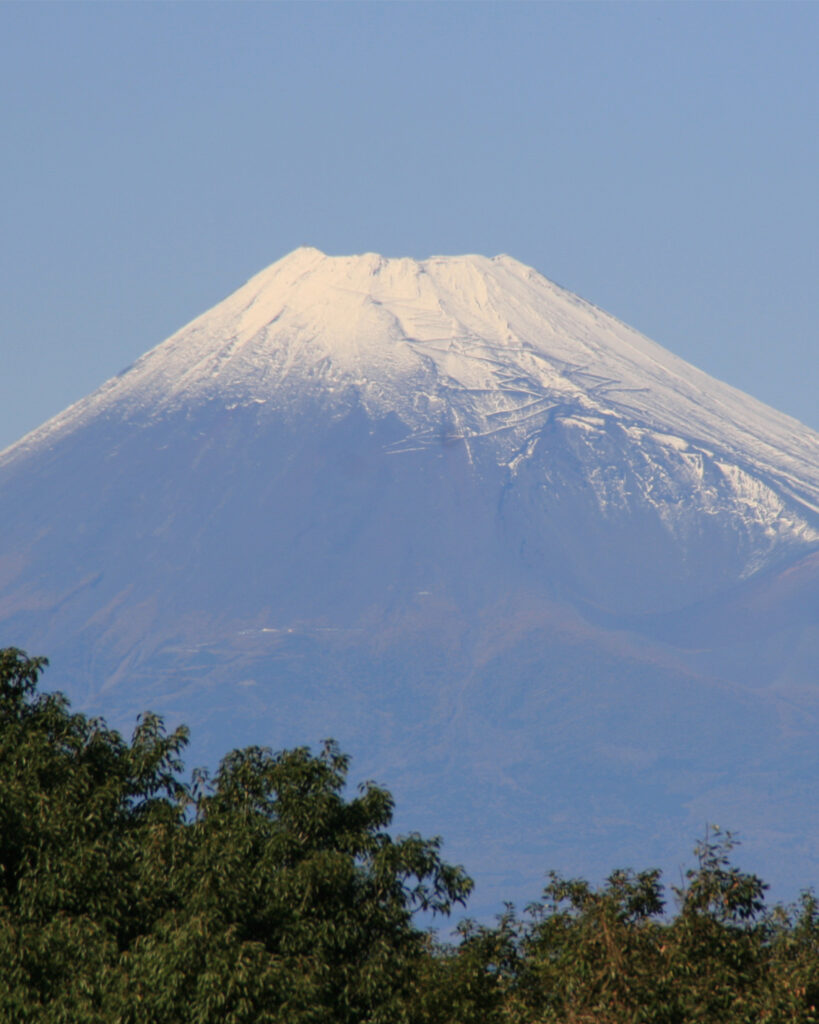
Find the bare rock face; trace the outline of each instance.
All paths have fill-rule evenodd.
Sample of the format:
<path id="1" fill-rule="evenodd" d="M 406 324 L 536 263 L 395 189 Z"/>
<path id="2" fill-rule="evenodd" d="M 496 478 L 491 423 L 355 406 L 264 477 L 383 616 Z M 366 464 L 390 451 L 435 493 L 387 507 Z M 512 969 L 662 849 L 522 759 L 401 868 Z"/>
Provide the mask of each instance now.
<path id="1" fill-rule="evenodd" d="M 89 396 L 0 454 L 0 624 L 3 642 L 52 656 L 50 683 L 126 730 L 146 706 L 194 727 L 194 760 L 206 761 L 249 741 L 284 747 L 338 737 L 361 771 L 393 787 L 406 826 L 440 832 L 480 882 L 476 908 L 495 909 L 505 897 L 533 898 L 548 866 L 595 873 L 620 864 L 674 866 L 705 820 L 715 819 L 745 833 L 759 868 L 775 882 L 812 882 L 817 850 L 803 836 L 816 833 L 814 740 L 819 704 L 819 434 L 698 371 L 611 317 L 506 256 L 389 260 L 373 255 L 337 259 L 303 248 L 275 264 Z"/>

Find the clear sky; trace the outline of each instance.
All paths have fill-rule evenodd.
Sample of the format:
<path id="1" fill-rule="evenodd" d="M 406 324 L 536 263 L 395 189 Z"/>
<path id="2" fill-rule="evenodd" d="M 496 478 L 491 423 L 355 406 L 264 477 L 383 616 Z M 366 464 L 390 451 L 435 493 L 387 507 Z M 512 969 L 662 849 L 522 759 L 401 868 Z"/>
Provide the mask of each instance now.
<path id="1" fill-rule="evenodd" d="M 0 448 L 94 388 L 264 267 L 302 243 L 336 254 L 375 251 L 389 256 L 507 252 L 643 331 L 674 352 L 819 430 L 819 4 L 813 3 L 605 3 L 0 3 Z"/>

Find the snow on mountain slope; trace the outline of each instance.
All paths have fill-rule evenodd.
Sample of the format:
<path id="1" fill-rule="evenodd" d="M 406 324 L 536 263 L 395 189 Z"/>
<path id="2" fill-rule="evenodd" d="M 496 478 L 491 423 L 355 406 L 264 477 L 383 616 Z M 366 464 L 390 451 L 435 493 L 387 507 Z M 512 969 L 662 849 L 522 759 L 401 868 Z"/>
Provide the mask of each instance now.
<path id="1" fill-rule="evenodd" d="M 92 394 L 0 454 L 0 465 L 9 464 L 99 417 L 114 416 L 149 421 L 216 401 L 227 407 L 258 406 L 260 415 L 296 418 L 309 407 L 339 419 L 356 406 L 377 422 L 393 413 L 403 425 L 403 435 L 388 448 L 391 455 L 461 443 L 478 473 L 490 465 L 504 469 L 513 481 L 531 462 L 542 480 L 554 481 L 552 450 L 542 455 L 549 431 L 558 430 L 557 447 L 575 453 L 574 474 L 583 477 L 601 513 L 627 511 L 637 502 L 652 507 L 667 529 L 685 539 L 689 514 L 728 515 L 753 536 L 744 574 L 753 572 L 780 548 L 819 542 L 819 434 L 690 366 L 637 332 L 507 256 L 387 260 L 374 254 L 337 258 L 303 247 L 271 266 Z"/>

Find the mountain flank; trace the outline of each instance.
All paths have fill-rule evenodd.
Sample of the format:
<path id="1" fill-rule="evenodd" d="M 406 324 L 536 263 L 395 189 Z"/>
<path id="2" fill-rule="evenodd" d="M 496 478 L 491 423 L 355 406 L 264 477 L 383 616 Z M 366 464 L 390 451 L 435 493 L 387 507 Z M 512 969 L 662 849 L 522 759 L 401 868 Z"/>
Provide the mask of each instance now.
<path id="1" fill-rule="evenodd" d="M 201 759 L 252 741 L 285 748 L 334 736 L 367 774 L 390 786 L 416 828 L 445 834 L 491 904 L 494 891 L 511 892 L 492 865 L 509 864 L 526 893 L 547 868 L 566 862 L 591 874 L 613 862 L 660 864 L 707 820 L 722 820 L 746 835 L 763 874 L 774 881 L 786 847 L 802 880 L 816 870 L 815 734 L 819 704 L 819 435 L 682 361 L 642 335 L 509 257 L 330 257 L 308 247 L 284 257 L 87 397 L 0 454 L 0 623 L 3 641 L 52 658 L 51 683 L 120 728 L 146 707 L 192 725 Z"/>

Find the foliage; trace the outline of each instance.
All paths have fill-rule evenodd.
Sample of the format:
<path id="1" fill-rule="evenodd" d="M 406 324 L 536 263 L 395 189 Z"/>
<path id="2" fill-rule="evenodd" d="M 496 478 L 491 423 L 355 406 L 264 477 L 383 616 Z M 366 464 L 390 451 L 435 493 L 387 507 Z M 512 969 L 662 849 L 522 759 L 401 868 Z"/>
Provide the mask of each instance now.
<path id="1" fill-rule="evenodd" d="M 212 780 L 199 772 L 187 786 L 180 779 L 180 756 L 188 737 L 183 728 L 167 736 L 157 716 L 143 716 L 129 744 L 99 721 L 71 713 L 63 696 L 35 693 L 44 662 L 10 648 L 0 654 L 0 1019 L 7 1021 L 134 1022 L 275 1022 L 393 1022 L 407 1018 L 409 995 L 428 939 L 411 922 L 416 908 L 444 913 L 465 899 L 471 884 L 462 871 L 441 861 L 438 842 L 413 835 L 394 841 L 385 830 L 394 810 L 389 792 L 368 783 L 351 801 L 343 797 L 349 761 L 329 742 L 317 757 L 304 748 L 277 753 L 254 747 L 227 755 Z"/>
<path id="2" fill-rule="evenodd" d="M 438 1003 L 447 1010 L 426 1017 L 436 1024 L 479 1021 L 502 1024 L 815 1024 L 819 1019 L 819 905 L 811 892 L 805 892 L 798 907 L 766 909 L 763 881 L 734 867 L 730 856 L 736 844 L 733 835 L 710 826 L 695 850 L 696 866 L 687 872 L 685 886 L 672 890 L 677 900 L 677 914 L 666 915 L 659 871 L 614 871 L 599 889 L 580 879 L 564 879 L 552 873 L 541 900 L 519 918 L 509 907 L 494 929 L 467 927 L 462 945 L 444 954 L 446 995 Z M 450 1009 L 448 1001 L 459 997 L 459 1008 Z M 474 1011 L 476 993 L 483 1009 Z"/>
<path id="3" fill-rule="evenodd" d="M 493 926 L 464 920 L 453 943 L 442 942 L 413 924 L 416 909 L 445 914 L 467 897 L 471 884 L 463 871 L 442 861 L 439 840 L 389 836 L 393 802 L 388 791 L 369 783 L 345 798 L 349 759 L 330 741 L 315 756 L 306 747 L 275 753 L 257 746 L 229 753 L 211 779 L 202 771 L 183 783 L 181 756 L 188 739 L 184 727 L 168 735 L 159 717 L 143 715 L 129 743 L 99 720 L 72 713 L 62 695 L 38 693 L 37 683 L 46 662 L 12 648 L 0 652 L 0 1021 L 53 1024 L 529 1024 L 819 1024 L 819 902 L 809 890 L 794 907 L 766 907 L 764 882 L 733 864 L 736 842 L 732 834 L 709 826 L 682 885 L 672 889 L 670 911 L 658 871 L 614 871 L 601 886 L 550 874 L 541 900 L 519 915 L 508 905 Z"/>

